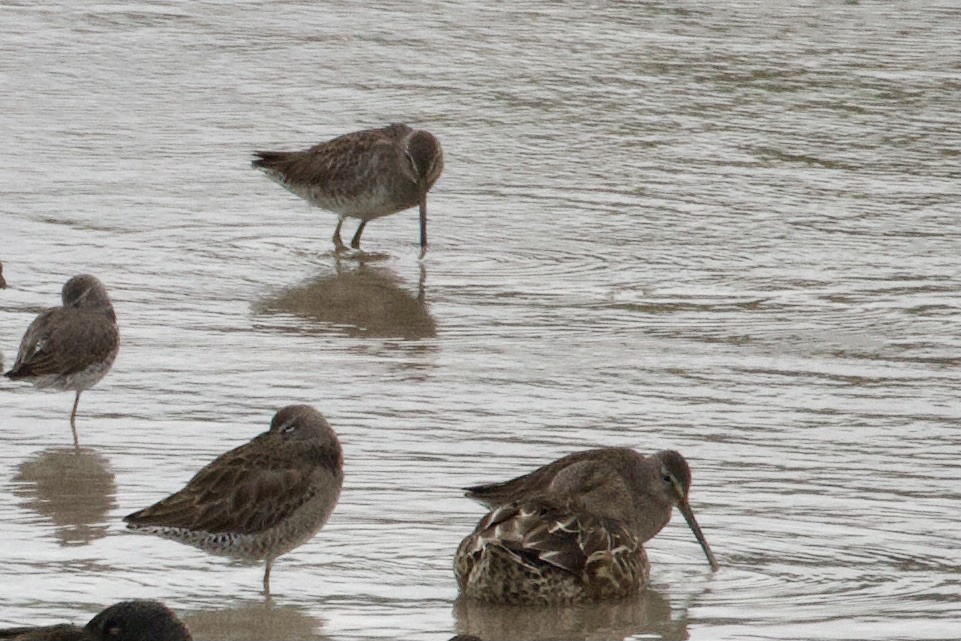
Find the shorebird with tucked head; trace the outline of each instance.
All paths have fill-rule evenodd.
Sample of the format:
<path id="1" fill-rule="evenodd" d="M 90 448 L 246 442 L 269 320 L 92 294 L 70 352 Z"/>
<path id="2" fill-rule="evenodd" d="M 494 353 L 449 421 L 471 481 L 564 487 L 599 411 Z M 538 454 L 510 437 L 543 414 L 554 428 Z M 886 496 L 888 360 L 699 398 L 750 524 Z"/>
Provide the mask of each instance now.
<path id="1" fill-rule="evenodd" d="M 146 600 L 133 600 L 118 603 L 107 608 L 98 614 L 82 628 L 71 624 L 62 624 L 49 626 L 12 628 L 0 630 L 0 639 L 10 639 L 16 641 L 191 641 L 192 637 L 188 629 L 168 607 L 158 601 Z"/>
<path id="2" fill-rule="evenodd" d="M 338 438 L 324 417 L 308 405 L 290 405 L 279 410 L 272 419 L 270 429 L 242 445 L 220 456 L 197 473 L 184 488 L 151 506 L 124 517 L 130 529 L 192 545 L 211 553 L 252 561 L 265 561 L 264 592 L 269 596 L 271 567 L 275 559 L 308 541 L 323 527 L 337 503 L 343 482 L 343 454 Z"/>
<path id="3" fill-rule="evenodd" d="M 386 127 L 348 133 L 305 150 L 288 152 L 258 151 L 252 165 L 265 171 L 270 178 L 317 207 L 336 213 L 339 219 L 332 239 L 337 251 L 346 249 L 340 234 L 345 217 L 360 219 L 360 223 L 351 241 L 351 248 L 359 249 L 362 233 L 368 221 L 418 206 L 420 210 L 420 241 L 422 254 L 427 248 L 427 194 L 442 173 L 444 166 L 442 148 L 436 137 L 424 130 L 415 130 L 404 124 L 393 124 Z"/>
<path id="4" fill-rule="evenodd" d="M 119 351 L 120 337 L 115 313 L 106 289 L 95 276 L 84 274 L 70 278 L 62 288 L 62 306 L 45 310 L 29 326 L 22 340 L 17 358 L 12 368 L 3 375 L 13 380 L 25 380 L 40 388 L 49 387 L 63 391 L 70 390 L 77 392 L 70 419 L 75 448 L 80 446 L 75 422 L 81 392 L 95 386 L 109 371 Z"/>
<path id="5" fill-rule="evenodd" d="M 643 545 L 668 523 L 674 506 L 678 507 L 701 545 L 713 570 L 718 565 L 687 501 L 692 476 L 686 460 L 676 451 L 661 451 L 647 458 L 630 449 L 610 447 L 573 453 L 514 480 L 468 488 L 467 495 L 492 509 L 458 547 L 453 565 L 460 588 L 467 597 L 483 601 L 507 603 L 571 603 L 618 598 L 637 592 L 648 580 L 650 567 Z"/>

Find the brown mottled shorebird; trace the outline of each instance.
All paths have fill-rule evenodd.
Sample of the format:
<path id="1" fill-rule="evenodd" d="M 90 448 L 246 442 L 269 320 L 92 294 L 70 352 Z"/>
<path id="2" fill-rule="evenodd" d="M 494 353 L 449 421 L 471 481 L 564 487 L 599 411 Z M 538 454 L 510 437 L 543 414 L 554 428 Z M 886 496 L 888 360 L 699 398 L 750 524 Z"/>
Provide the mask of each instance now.
<path id="1" fill-rule="evenodd" d="M 426 250 L 427 194 L 443 171 L 443 154 L 439 141 L 427 131 L 414 129 L 404 124 L 393 124 L 383 128 L 364 130 L 345 134 L 302 151 L 286 152 L 257 151 L 253 166 L 264 170 L 270 178 L 317 207 L 336 213 L 339 219 L 332 239 L 338 251 L 346 249 L 340 235 L 342 224 L 347 216 L 361 221 L 351 241 L 351 248 L 359 249 L 361 235 L 368 221 L 420 205 L 420 241 L 422 252 Z"/>
<path id="2" fill-rule="evenodd" d="M 98 614 L 83 628 L 69 624 L 62 624 L 50 626 L 13 628 L 0 630 L 0 639 L 12 639 L 16 641 L 191 641 L 192 637 L 188 629 L 169 608 L 160 602 L 148 600 L 132 600 L 118 603 L 107 608 Z"/>
<path id="3" fill-rule="evenodd" d="M 271 566 L 275 559 L 308 541 L 323 527 L 337 502 L 343 482 L 343 454 L 338 438 L 324 417 L 311 406 L 292 405 L 280 409 L 272 419 L 270 429 L 243 445 L 220 456 L 201 470 L 179 491 L 151 506 L 124 517 L 129 528 L 198 547 L 210 553 L 266 562 L 263 585 L 268 596 Z"/>
<path id="4" fill-rule="evenodd" d="M 3 266 L 1 262 L 0 265 L 0 288 L 6 288 L 7 284 L 3 276 Z"/>
<path id="5" fill-rule="evenodd" d="M 687 461 L 676 451 L 661 451 L 647 458 L 630 449 L 610 447 L 574 453 L 510 481 L 467 488 L 467 495 L 492 509 L 461 543 L 455 556 L 454 569 L 462 592 L 468 597 L 484 601 L 510 603 L 568 603 L 618 598 L 637 592 L 647 582 L 650 567 L 643 545 L 668 523 L 674 506 L 678 507 L 700 543 L 714 571 L 718 565 L 687 501 L 692 476 Z"/>
<path id="6" fill-rule="evenodd" d="M 22 340 L 17 358 L 12 369 L 3 375 L 14 380 L 24 379 L 39 388 L 51 387 L 62 391 L 75 390 L 76 394 L 70 420 L 75 448 L 80 446 L 75 422 L 81 392 L 96 385 L 109 371 L 119 351 L 120 337 L 114 310 L 106 289 L 95 276 L 83 274 L 70 278 L 62 288 L 62 306 L 45 310 L 29 326 Z"/>

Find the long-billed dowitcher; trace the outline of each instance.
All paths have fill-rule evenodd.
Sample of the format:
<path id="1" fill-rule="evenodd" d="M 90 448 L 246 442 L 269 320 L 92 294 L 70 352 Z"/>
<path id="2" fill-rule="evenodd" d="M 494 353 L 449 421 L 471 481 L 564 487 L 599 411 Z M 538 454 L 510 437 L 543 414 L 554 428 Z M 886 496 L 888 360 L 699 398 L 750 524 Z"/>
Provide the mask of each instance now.
<path id="1" fill-rule="evenodd" d="M 661 451 L 647 458 L 630 449 L 610 447 L 574 453 L 510 481 L 467 488 L 467 495 L 492 509 L 462 542 L 456 553 L 454 567 L 459 585 L 466 596 L 484 601 L 514 603 L 542 603 L 575 602 L 617 598 L 636 592 L 647 582 L 650 567 L 643 545 L 668 523 L 674 506 L 678 507 L 700 543 L 713 570 L 718 569 L 716 561 L 687 501 L 692 476 L 686 460 L 676 451 Z"/>
<path id="2" fill-rule="evenodd" d="M 39 388 L 51 387 L 62 391 L 73 390 L 76 394 L 70 420 L 75 448 L 80 446 L 75 422 L 81 392 L 96 385 L 109 371 L 119 351 L 120 337 L 114 310 L 106 289 L 95 276 L 83 274 L 70 278 L 62 288 L 62 306 L 44 310 L 29 326 L 22 340 L 17 358 L 11 370 L 3 375 L 14 380 L 24 379 Z"/>
<path id="3" fill-rule="evenodd" d="M 343 454 L 338 438 L 324 417 L 311 406 L 292 405 L 280 409 L 272 419 L 269 431 L 220 456 L 202 469 L 179 491 L 151 506 L 124 517 L 129 528 L 196 546 L 210 553 L 266 562 L 263 582 L 264 592 L 269 595 L 270 570 L 274 560 L 311 539 L 325 524 L 337 502 L 343 482 Z"/>
<path id="4" fill-rule="evenodd" d="M 0 639 L 12 639 L 16 641 L 191 641 L 192 637 L 188 629 L 169 608 L 160 602 L 148 600 L 134 600 L 117 603 L 107 608 L 98 614 L 82 628 L 71 624 L 62 624 L 49 626 L 12 628 L 0 630 Z"/>
<path id="5" fill-rule="evenodd" d="M 443 154 L 439 140 L 427 131 L 414 129 L 404 124 L 393 124 L 386 127 L 348 133 L 305 150 L 289 152 L 256 151 L 253 166 L 264 170 L 270 178 L 317 207 L 336 213 L 339 219 L 332 239 L 337 250 L 346 249 L 340 234 L 344 218 L 351 217 L 361 221 L 351 241 L 351 247 L 359 250 L 361 235 L 368 221 L 420 205 L 420 245 L 423 253 L 427 245 L 427 194 L 443 171 Z"/>

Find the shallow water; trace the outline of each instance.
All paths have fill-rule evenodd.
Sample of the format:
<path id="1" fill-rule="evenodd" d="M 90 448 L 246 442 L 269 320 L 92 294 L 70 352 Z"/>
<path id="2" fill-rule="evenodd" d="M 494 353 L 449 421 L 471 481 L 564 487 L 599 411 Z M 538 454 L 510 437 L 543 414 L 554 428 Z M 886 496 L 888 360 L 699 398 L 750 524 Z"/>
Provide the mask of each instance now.
<path id="1" fill-rule="evenodd" d="M 957 638 L 961 633 L 961 337 L 961 11 L 952 2 L 767 4 L 725 2 L 506 5 L 481 10 L 472 3 L 216 3 L 0 3 L 0 135 L 6 143 L 0 182 L 0 256 L 9 288 L 0 291 L 0 351 L 7 367 L 32 316 L 55 303 L 68 276 L 92 271 L 108 285 L 121 323 L 123 346 L 112 373 L 82 398 L 78 426 L 83 451 L 75 466 L 61 461 L 70 444 L 70 395 L 1 382 L 0 625 L 84 620 L 107 604 L 130 597 L 160 598 L 184 616 L 198 638 L 446 639 L 456 630 L 492 638 L 847 639 Z M 631 602 L 546 612 L 455 603 L 452 551 L 483 513 L 456 488 L 515 475 L 574 450 L 599 445 L 679 449 L 693 467 L 692 505 L 722 566 L 714 575 L 679 517 L 651 542 L 652 588 Z M 211 458 L 265 430 L 275 409 L 307 401 L 325 413 L 345 444 L 346 480 L 340 504 L 320 536 L 276 562 L 269 605 L 259 595 L 262 568 L 217 558 L 175 543 L 124 532 L 121 517 L 174 491 Z M 251 149 L 302 147 L 347 131 L 396 121 L 430 129 L 445 145 L 446 171 L 429 198 L 431 250 L 419 262 L 415 211 L 375 221 L 365 230 L 365 260 L 330 254 L 334 217 L 309 207 L 248 167 Z"/>

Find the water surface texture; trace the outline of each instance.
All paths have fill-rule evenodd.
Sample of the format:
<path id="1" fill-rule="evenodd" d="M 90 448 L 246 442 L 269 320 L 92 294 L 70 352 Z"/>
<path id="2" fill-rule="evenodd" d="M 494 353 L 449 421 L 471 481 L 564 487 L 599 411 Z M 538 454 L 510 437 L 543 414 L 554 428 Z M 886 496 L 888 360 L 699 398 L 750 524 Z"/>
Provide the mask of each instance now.
<path id="1" fill-rule="evenodd" d="M 0 351 L 8 368 L 27 325 L 74 273 L 94 272 L 112 293 L 124 341 L 113 371 L 79 404 L 80 457 L 69 461 L 71 396 L 0 380 L 0 625 L 84 620 L 106 605 L 132 596 L 162 599 L 188 620 L 197 638 L 447 639 L 455 630 L 495 638 L 936 639 L 961 637 L 961 11 L 956 2 L 534 2 L 183 2 L 0 2 L 0 256 L 9 288 L 0 291 Z M 651 589 L 629 602 L 556 610 L 493 608 L 458 602 L 451 566 L 453 550 L 484 513 L 457 488 L 510 477 L 572 451 L 602 445 L 679 449 L 693 466 L 692 504 L 722 567 L 715 575 L 679 516 L 650 544 Z M 121 517 L 176 490 L 213 457 L 265 430 L 275 409 L 293 402 L 309 402 L 326 414 L 345 446 L 346 480 L 339 506 L 320 536 L 275 563 L 270 604 L 259 595 L 262 569 L 124 530 Z M 415 210 L 371 222 L 364 234 L 365 260 L 331 254 L 335 216 L 313 209 L 248 166 L 254 149 L 296 149 L 356 129 L 400 121 L 432 131 L 445 145 L 446 171 L 429 197 L 429 252 L 420 262 Z"/>

